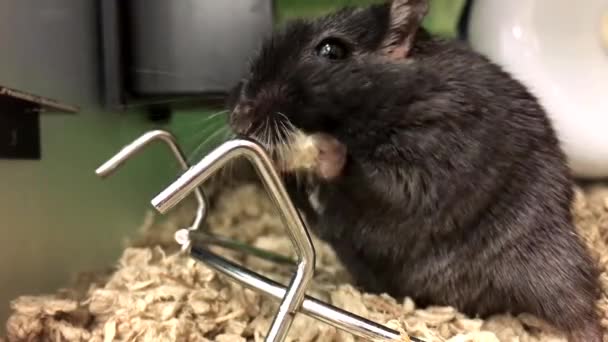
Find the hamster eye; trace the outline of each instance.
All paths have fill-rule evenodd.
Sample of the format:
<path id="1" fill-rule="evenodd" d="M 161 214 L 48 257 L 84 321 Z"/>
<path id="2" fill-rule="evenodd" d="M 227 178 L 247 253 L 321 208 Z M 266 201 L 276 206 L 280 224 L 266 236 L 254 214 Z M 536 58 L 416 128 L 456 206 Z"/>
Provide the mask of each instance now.
<path id="1" fill-rule="evenodd" d="M 316 52 L 318 56 L 332 60 L 338 60 L 346 58 L 348 54 L 348 50 L 346 46 L 340 41 L 336 39 L 331 38 L 322 41 L 316 48 Z"/>

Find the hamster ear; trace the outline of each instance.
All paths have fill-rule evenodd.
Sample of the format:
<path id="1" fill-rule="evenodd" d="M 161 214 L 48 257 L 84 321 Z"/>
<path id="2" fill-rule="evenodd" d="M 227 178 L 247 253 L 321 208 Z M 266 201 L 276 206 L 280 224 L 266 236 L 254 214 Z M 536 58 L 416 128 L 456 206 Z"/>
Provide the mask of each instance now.
<path id="1" fill-rule="evenodd" d="M 406 58 L 412 47 L 416 33 L 421 25 L 424 18 L 428 12 L 429 8 L 428 0 L 392 0 L 390 3 L 390 13 L 389 24 L 387 34 L 383 43 L 382 49 L 387 56 L 392 59 L 401 59 Z"/>

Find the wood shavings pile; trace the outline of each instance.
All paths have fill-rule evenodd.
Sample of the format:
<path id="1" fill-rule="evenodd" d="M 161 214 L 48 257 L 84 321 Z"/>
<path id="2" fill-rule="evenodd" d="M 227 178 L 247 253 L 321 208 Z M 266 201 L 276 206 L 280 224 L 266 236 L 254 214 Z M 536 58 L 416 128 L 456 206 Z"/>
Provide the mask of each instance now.
<path id="1" fill-rule="evenodd" d="M 168 220 L 155 223 L 152 214 L 146 217 L 141 233 L 130 242 L 114 269 L 82 274 L 72 287 L 47 296 L 26 296 L 15 299 L 11 304 L 13 312 L 7 323 L 7 341 L 219 341 L 262 341 L 277 308 L 275 301 L 245 289 L 179 252 L 173 240 L 173 232 L 189 223 L 191 211 L 185 209 L 176 213 Z M 362 293 L 348 284 L 349 278 L 329 247 L 315 239 L 318 256 L 314 285 L 308 294 L 339 307 L 388 326 L 404 334 L 408 333 L 430 342 L 493 342 L 497 341 L 530 342 L 557 342 L 566 340 L 543 322 L 529 315 L 514 317 L 503 315 L 484 320 L 467 317 L 448 307 L 417 308 L 411 299 L 399 302 L 388 296 L 379 296 Z M 269 200 L 258 186 L 240 186 L 221 194 L 213 200 L 214 204 L 206 229 L 260 247 L 294 257 L 291 245 Z M 596 187 L 579 193 L 573 208 L 580 231 L 588 242 L 603 270 L 602 279 L 604 294 L 608 293 L 608 187 Z M 292 327 L 288 341 L 358 341 L 352 335 L 299 314 Z M 291 274 L 290 266 L 276 265 L 250 256 L 245 257 L 236 252 L 214 249 L 218 253 L 247 266 L 272 279 L 286 284 Z M 604 314 L 604 322 L 608 323 L 608 301 L 605 296 L 598 304 Z"/>

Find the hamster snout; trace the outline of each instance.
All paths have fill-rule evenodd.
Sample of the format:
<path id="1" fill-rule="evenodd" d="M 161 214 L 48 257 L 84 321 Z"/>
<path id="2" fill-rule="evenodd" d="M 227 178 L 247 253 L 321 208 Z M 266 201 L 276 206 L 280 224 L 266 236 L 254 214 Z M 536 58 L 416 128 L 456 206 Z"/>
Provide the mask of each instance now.
<path id="1" fill-rule="evenodd" d="M 265 87 L 252 97 L 247 95 L 247 82 L 244 82 L 237 91 L 236 101 L 230 114 L 229 121 L 231 127 L 235 133 L 246 136 L 256 140 L 264 146 L 272 156 L 277 167 L 282 173 L 308 173 L 325 180 L 332 180 L 339 176 L 345 166 L 347 150 L 345 145 L 329 134 L 318 132 L 309 133 L 293 124 L 288 117 L 281 110 L 284 106 L 283 90 L 286 87 Z"/>
<path id="2" fill-rule="evenodd" d="M 246 119 L 250 114 L 252 110 L 252 106 L 245 104 L 237 104 L 230 116 L 230 124 L 233 130 L 237 133 L 246 135 L 251 129 L 253 125 L 253 121 Z"/>

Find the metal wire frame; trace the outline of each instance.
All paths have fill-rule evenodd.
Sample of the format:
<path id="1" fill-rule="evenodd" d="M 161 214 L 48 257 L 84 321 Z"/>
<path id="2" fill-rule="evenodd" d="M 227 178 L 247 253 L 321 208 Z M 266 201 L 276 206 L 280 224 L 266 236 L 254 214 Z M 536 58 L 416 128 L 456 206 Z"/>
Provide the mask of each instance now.
<path id="1" fill-rule="evenodd" d="M 162 142 L 168 146 L 179 165 L 182 170 L 187 170 L 189 165 L 183 153 L 179 147 L 173 135 L 167 131 L 161 130 L 154 130 L 144 134 L 128 145 L 124 147 L 114 156 L 96 169 L 95 173 L 100 177 L 105 178 L 112 175 L 118 168 L 122 166 L 130 159 L 150 144 L 157 141 Z M 176 239 L 183 246 L 187 246 L 184 242 L 187 237 L 184 233 L 188 231 L 197 230 L 201 225 L 206 214 L 208 203 L 206 198 L 201 189 L 194 189 L 194 194 L 198 205 L 195 218 L 191 226 L 184 230 L 177 231 Z"/>
<path id="2" fill-rule="evenodd" d="M 267 342 L 281 342 L 285 340 L 296 313 L 299 312 L 365 339 L 393 341 L 402 339 L 401 335 L 396 331 L 305 295 L 314 273 L 315 251 L 306 227 L 298 212 L 292 203 L 270 159 L 263 148 L 255 142 L 244 139 L 231 140 L 218 147 L 194 166 L 190 168 L 174 137 L 169 132 L 158 130 L 146 133 L 127 146 L 96 170 L 97 175 L 105 178 L 151 142 L 158 141 L 166 143 L 185 173 L 152 200 L 153 206 L 161 213 L 167 212 L 194 191 L 198 204 L 198 210 L 192 226 L 176 232 L 176 241 L 194 258 L 247 287 L 282 302 L 266 337 Z M 198 246 L 193 246 L 190 239 L 190 233 L 198 229 L 206 214 L 207 200 L 203 191 L 199 188 L 201 184 L 230 161 L 244 156 L 254 165 L 273 201 L 278 208 L 282 218 L 288 229 L 288 233 L 296 249 L 298 260 L 296 272 L 287 288 L 269 279 Z M 423 342 L 416 338 L 410 337 L 411 341 Z"/>

